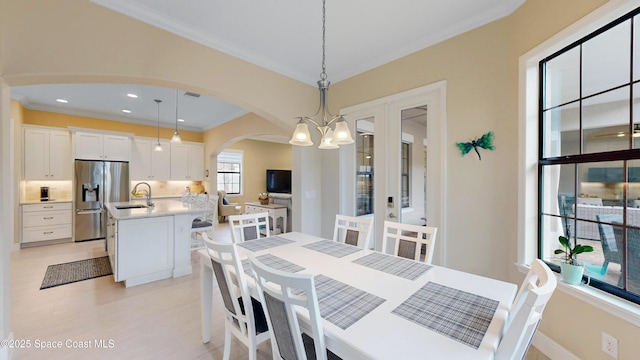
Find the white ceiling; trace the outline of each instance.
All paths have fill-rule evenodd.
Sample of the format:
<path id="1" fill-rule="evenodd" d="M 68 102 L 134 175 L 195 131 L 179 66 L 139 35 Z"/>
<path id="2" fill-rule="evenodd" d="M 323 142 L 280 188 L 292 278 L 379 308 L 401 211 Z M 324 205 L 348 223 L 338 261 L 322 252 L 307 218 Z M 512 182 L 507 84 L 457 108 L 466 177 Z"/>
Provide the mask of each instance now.
<path id="1" fill-rule="evenodd" d="M 322 55 L 322 0 L 181 0 L 90 0 L 93 2 L 223 52 L 300 81 L 313 85 L 320 78 Z M 330 82 L 338 82 L 508 15 L 523 4 L 524 0 L 330 0 L 326 3 L 326 71 Z M 155 125 L 157 119 L 155 98 L 162 99 L 160 120 L 162 126 L 175 127 L 175 90 L 135 85 L 72 85 L 44 85 L 17 87 L 12 88 L 12 97 L 20 100 L 28 108 Z M 186 119 L 178 128 L 204 131 L 244 114 L 244 110 L 205 96 L 196 99 L 179 96 L 179 116 Z M 139 95 L 137 102 L 125 97 L 126 93 L 134 91 Z M 55 98 L 66 98 L 70 102 L 64 106 L 55 102 Z M 133 113 L 126 115 L 120 111 L 128 105 Z"/>

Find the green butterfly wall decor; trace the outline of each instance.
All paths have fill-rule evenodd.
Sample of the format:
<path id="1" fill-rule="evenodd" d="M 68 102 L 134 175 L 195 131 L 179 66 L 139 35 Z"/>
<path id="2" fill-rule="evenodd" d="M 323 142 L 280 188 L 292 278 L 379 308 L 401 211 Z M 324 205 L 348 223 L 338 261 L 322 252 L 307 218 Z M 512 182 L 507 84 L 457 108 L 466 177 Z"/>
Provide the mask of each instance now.
<path id="1" fill-rule="evenodd" d="M 465 155 L 473 148 L 481 161 L 481 156 L 478 150 L 478 147 L 489 150 L 493 151 L 496 147 L 492 144 L 493 140 L 493 133 L 494 132 L 490 131 L 478 139 L 475 139 L 470 142 L 459 142 L 455 144 L 460 150 L 463 157 Z"/>

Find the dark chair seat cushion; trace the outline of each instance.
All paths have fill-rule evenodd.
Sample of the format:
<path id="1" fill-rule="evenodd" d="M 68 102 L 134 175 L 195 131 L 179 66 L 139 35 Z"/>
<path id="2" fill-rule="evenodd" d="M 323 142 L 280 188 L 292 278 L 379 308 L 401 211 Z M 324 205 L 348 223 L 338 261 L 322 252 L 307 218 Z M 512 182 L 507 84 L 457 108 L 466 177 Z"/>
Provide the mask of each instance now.
<path id="1" fill-rule="evenodd" d="M 197 218 L 198 219 L 194 219 L 192 223 L 192 228 L 200 228 L 213 226 L 211 221 L 202 221 L 201 219 Z"/>
<path id="2" fill-rule="evenodd" d="M 264 332 L 268 330 L 268 326 L 267 322 L 261 303 L 257 300 L 251 297 L 252 306 L 255 320 L 256 331 L 256 335 Z M 240 296 L 238 299 L 241 309 L 242 313 L 245 314 L 243 300 Z"/>
<path id="3" fill-rule="evenodd" d="M 316 358 L 315 350 L 315 346 L 313 338 L 304 333 L 302 334 L 304 349 L 305 347 L 305 352 L 308 360 L 315 360 Z M 343 360 L 328 349 L 327 348 L 327 359 L 330 360 Z"/>

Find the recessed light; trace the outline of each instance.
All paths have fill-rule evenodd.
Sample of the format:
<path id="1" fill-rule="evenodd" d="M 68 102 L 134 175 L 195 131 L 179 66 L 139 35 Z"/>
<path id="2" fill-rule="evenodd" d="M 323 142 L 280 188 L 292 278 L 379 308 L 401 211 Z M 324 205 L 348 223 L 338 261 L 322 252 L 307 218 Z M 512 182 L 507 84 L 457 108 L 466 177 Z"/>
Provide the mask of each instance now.
<path id="1" fill-rule="evenodd" d="M 177 121 L 180 122 L 185 122 L 185 120 L 180 118 L 178 118 Z"/>
<path id="2" fill-rule="evenodd" d="M 59 98 L 55 100 L 58 102 L 61 103 L 68 103 L 68 101 L 64 99 Z"/>
<path id="3" fill-rule="evenodd" d="M 127 114 L 131 113 L 131 110 L 125 109 L 122 110 L 123 113 L 127 113 Z"/>
<path id="4" fill-rule="evenodd" d="M 129 93 L 126 95 L 131 98 L 138 98 L 138 95 L 137 94 Z"/>

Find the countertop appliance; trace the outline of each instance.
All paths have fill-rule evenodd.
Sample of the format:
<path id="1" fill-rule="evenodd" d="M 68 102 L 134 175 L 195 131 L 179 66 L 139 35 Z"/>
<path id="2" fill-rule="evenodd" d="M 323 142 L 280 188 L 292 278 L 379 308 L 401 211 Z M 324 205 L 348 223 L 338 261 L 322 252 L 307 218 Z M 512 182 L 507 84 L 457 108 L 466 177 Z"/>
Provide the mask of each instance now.
<path id="1" fill-rule="evenodd" d="M 40 201 L 49 201 L 49 187 L 47 186 L 44 186 L 40 187 Z"/>
<path id="2" fill-rule="evenodd" d="M 100 239 L 105 238 L 106 228 L 106 212 L 104 208 L 104 202 L 129 202 L 129 162 L 117 162 L 82 160 L 75 160 L 75 176 L 74 180 L 75 192 L 74 202 L 75 208 L 75 242 Z"/>

